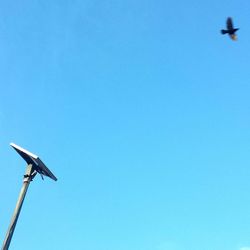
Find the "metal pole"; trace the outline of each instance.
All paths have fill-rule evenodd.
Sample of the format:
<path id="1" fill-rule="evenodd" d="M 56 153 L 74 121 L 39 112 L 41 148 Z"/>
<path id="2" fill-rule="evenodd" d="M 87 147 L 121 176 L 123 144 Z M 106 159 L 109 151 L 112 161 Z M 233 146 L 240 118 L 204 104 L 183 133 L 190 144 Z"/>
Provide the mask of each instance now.
<path id="1" fill-rule="evenodd" d="M 33 168 L 32 164 L 29 164 L 26 169 L 26 171 L 23 180 L 23 185 L 20 192 L 17 202 L 16 207 L 13 214 L 10 225 L 9 226 L 2 248 L 2 250 L 8 250 L 17 222 L 23 203 L 24 199 L 30 183 L 36 174 L 35 170 Z"/>

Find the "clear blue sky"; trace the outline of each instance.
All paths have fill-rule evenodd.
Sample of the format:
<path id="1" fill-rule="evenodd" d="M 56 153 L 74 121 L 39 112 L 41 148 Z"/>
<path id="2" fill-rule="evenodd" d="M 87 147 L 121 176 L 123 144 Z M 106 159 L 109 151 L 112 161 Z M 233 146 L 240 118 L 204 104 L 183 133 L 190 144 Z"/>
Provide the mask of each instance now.
<path id="1" fill-rule="evenodd" d="M 0 198 L 0 237 L 3 241 L 22 183 L 25 163 L 8 144 L 13 142 L 39 155 L 58 178 L 57 182 L 37 176 L 30 186 L 12 241 L 10 249 L 42 250 L 46 249 L 123 250 L 250 250 L 250 244 L 250 81 L 250 2 L 241 0 L 179 1 L 128 0 L 124 1 L 74 0 L 30 1 L 13 0 L 0 2 L 0 156 L 1 173 Z M 233 16 L 236 27 L 240 27 L 237 43 L 220 34 L 220 29 L 224 27 L 227 16 Z"/>

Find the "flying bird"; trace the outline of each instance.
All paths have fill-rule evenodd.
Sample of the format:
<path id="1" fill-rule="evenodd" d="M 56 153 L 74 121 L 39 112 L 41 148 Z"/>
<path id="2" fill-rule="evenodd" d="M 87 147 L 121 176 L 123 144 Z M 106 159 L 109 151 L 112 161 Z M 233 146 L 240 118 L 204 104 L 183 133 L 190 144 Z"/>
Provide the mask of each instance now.
<path id="1" fill-rule="evenodd" d="M 228 34 L 232 40 L 236 41 L 237 39 L 236 31 L 240 29 L 238 28 L 234 28 L 232 18 L 230 17 L 228 17 L 226 23 L 227 28 L 226 30 L 222 29 L 221 32 L 224 36 L 224 34 Z"/>

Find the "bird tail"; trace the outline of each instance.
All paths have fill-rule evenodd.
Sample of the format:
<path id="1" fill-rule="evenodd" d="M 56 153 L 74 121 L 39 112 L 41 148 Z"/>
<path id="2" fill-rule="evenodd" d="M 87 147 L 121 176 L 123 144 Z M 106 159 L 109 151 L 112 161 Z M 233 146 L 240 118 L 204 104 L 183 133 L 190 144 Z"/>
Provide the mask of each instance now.
<path id="1" fill-rule="evenodd" d="M 225 34 L 229 32 L 228 31 L 223 29 L 221 30 L 221 34 Z"/>

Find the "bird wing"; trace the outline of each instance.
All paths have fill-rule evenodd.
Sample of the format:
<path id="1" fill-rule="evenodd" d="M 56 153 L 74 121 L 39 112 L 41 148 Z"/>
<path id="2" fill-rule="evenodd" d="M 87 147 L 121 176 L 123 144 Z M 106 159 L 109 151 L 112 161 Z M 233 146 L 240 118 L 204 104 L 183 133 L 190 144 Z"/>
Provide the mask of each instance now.
<path id="1" fill-rule="evenodd" d="M 233 25 L 232 18 L 230 17 L 228 17 L 227 22 L 227 28 L 228 30 L 232 30 L 233 29 Z"/>

